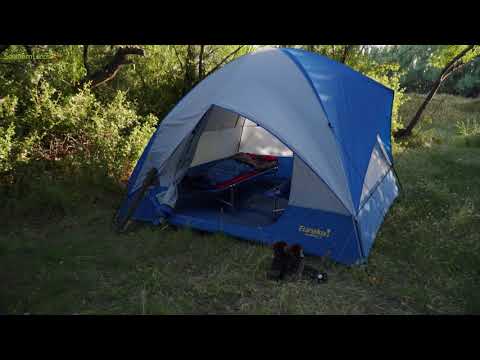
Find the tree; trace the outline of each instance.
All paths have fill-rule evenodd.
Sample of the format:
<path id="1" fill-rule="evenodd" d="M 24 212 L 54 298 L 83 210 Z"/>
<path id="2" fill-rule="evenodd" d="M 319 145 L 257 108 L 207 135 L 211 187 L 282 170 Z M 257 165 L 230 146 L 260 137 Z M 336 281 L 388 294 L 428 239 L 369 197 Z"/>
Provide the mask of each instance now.
<path id="1" fill-rule="evenodd" d="M 183 96 L 192 88 L 202 80 L 228 62 L 232 60 L 237 56 L 242 55 L 251 51 L 251 47 L 245 45 L 229 46 L 195 45 L 188 45 L 186 46 L 171 46 L 174 52 L 183 76 L 181 95 Z"/>
<path id="2" fill-rule="evenodd" d="M 382 64 L 386 63 L 397 62 L 402 72 L 400 78 L 401 86 L 406 92 L 425 93 L 429 90 L 440 72 L 440 69 L 434 67 L 430 64 L 430 60 L 433 54 L 440 49 L 443 45 L 388 45 L 390 46 L 377 47 L 372 49 L 369 54 L 372 59 Z M 446 89 L 444 84 L 443 89 Z"/>
<path id="3" fill-rule="evenodd" d="M 406 127 L 398 130 L 394 133 L 394 137 L 397 139 L 405 138 L 411 135 L 413 129 L 419 122 L 422 114 L 440 87 L 448 77 L 475 59 L 480 56 L 480 45 L 453 45 L 441 49 L 432 56 L 432 65 L 439 67 L 443 67 L 441 71 L 426 97 L 415 114 Z"/>
<path id="4" fill-rule="evenodd" d="M 83 50 L 83 59 L 86 72 L 86 76 L 78 83 L 78 88 L 80 88 L 87 82 L 91 82 L 91 87 L 94 88 L 107 82 L 113 79 L 123 65 L 133 63 L 127 56 L 130 55 L 144 56 L 144 50 L 138 47 L 122 47 L 118 49 L 113 58 L 105 67 L 95 72 L 91 73 L 87 63 L 88 57 L 88 45 L 84 45 Z"/>

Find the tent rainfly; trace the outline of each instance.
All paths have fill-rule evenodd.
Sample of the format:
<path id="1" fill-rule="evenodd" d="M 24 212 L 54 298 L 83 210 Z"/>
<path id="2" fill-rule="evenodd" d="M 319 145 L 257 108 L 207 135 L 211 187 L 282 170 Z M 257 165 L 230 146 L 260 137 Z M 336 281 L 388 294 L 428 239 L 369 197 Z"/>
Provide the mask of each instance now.
<path id="1" fill-rule="evenodd" d="M 322 56 L 298 49 L 269 48 L 240 57 L 208 76 L 190 91 L 161 122 L 150 140 L 129 179 L 127 196 L 119 211 L 120 217 L 130 211 L 132 219 L 157 224 L 165 218 L 171 224 L 213 232 L 220 231 L 236 237 L 267 244 L 282 240 L 290 244 L 301 243 L 307 254 L 325 256 L 343 264 L 358 264 L 366 260 L 385 215 L 398 194 L 399 184 L 394 171 L 391 143 L 391 114 L 394 94 L 392 90 L 344 65 Z M 134 210 L 129 209 L 151 169 L 157 170 L 156 183 L 148 188 Z"/>

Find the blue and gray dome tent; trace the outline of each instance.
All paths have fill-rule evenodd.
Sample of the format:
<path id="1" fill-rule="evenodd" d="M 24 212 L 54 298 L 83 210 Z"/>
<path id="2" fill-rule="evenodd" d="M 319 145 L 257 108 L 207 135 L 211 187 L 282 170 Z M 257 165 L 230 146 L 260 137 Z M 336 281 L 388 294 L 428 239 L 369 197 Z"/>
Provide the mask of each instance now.
<path id="1" fill-rule="evenodd" d="M 392 90 L 344 65 L 316 54 L 296 49 L 264 49 L 236 59 L 210 75 L 191 90 L 162 121 L 146 147 L 129 180 L 127 197 L 119 211 L 124 215 L 152 167 L 158 171 L 157 184 L 150 187 L 132 215 L 132 219 L 157 223 L 168 214 L 169 223 L 213 232 L 220 231 L 237 237 L 268 244 L 281 240 L 302 245 L 308 255 L 326 255 L 343 264 L 354 264 L 366 260 L 385 215 L 398 193 L 398 181 L 394 174 L 391 141 L 391 113 L 394 94 Z M 276 160 L 274 171 L 257 172 L 251 181 L 245 181 L 233 192 L 232 182 L 228 187 L 231 191 L 227 198 L 236 196 L 236 206 L 220 197 L 220 191 L 197 191 L 184 184 L 187 178 L 191 180 L 195 174 L 223 177 L 227 168 L 239 170 L 232 160 L 239 154 L 269 155 Z"/>

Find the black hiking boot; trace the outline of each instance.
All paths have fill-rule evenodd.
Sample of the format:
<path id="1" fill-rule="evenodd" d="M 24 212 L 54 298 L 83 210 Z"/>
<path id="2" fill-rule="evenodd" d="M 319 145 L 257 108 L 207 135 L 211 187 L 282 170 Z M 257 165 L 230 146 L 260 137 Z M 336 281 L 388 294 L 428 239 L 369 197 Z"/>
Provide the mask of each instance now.
<path id="1" fill-rule="evenodd" d="M 288 251 L 288 247 L 287 243 L 283 242 L 277 242 L 273 244 L 273 253 L 274 251 L 271 267 L 267 274 L 267 278 L 273 280 L 283 280 L 288 270 L 289 256 Z"/>
<path id="2" fill-rule="evenodd" d="M 303 249 L 300 245 L 296 244 L 291 246 L 288 250 L 289 256 L 288 277 L 290 280 L 297 281 L 301 279 L 303 274 L 305 263 L 305 259 Z"/>

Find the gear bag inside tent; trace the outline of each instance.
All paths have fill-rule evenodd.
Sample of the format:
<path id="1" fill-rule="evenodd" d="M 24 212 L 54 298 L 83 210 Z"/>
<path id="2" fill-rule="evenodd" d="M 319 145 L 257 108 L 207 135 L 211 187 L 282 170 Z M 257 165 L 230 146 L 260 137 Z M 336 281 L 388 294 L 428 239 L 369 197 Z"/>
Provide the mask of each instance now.
<path id="1" fill-rule="evenodd" d="M 398 194 L 398 180 L 395 175 L 391 145 L 391 118 L 393 95 L 392 90 L 344 65 L 316 54 L 296 49 L 275 49 L 262 50 L 236 59 L 210 75 L 193 88 L 162 121 L 148 143 L 129 180 L 127 196 L 118 213 L 118 218 L 150 222 L 156 225 L 165 219 L 171 224 L 213 232 L 223 232 L 236 237 L 269 244 L 279 241 L 301 244 L 307 254 L 326 256 L 345 264 L 361 263 L 367 259 L 385 215 Z M 145 184 L 154 169 L 154 182 Z"/>

